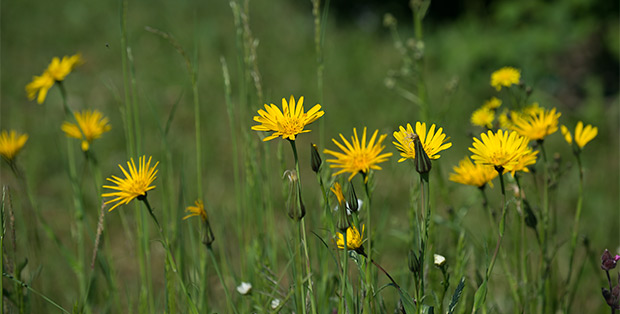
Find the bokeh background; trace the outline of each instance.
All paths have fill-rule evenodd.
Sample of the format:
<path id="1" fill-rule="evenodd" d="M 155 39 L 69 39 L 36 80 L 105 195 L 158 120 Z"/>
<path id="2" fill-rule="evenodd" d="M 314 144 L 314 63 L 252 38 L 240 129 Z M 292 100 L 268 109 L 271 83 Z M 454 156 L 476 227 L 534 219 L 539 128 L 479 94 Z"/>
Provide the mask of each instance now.
<path id="1" fill-rule="evenodd" d="M 432 2 L 424 22 L 424 72 L 430 107 L 428 122 L 441 125 L 453 144 L 434 167 L 433 192 L 438 234 L 445 235 L 433 248 L 450 259 L 455 250 L 457 234 L 451 222 L 456 214 L 469 237 L 473 255 L 481 250 L 487 228 L 479 228 L 483 217 L 475 188 L 460 186 L 447 180 L 451 167 L 463 157 L 480 130 L 469 124 L 469 114 L 497 92 L 489 86 L 490 74 L 505 65 L 520 68 L 524 82 L 533 88 L 532 99 L 562 112 L 561 123 L 572 129 L 578 120 L 598 126 L 599 135 L 582 153 L 586 173 L 584 206 L 580 235 L 588 238 L 594 256 L 579 248 L 576 259 L 589 261 L 573 311 L 604 309 L 600 289 L 607 281 L 597 264 L 604 248 L 616 253 L 620 244 L 619 170 L 619 6 L 617 1 L 558 0 L 542 1 L 466 1 Z M 272 245 L 251 238 L 281 230 L 261 230 L 261 224 L 238 230 L 243 213 L 257 208 L 236 209 L 232 144 L 220 58 L 224 58 L 230 68 L 233 92 L 235 107 L 235 128 L 263 147 L 255 155 L 271 172 L 260 178 L 270 191 L 280 224 L 287 224 L 282 170 L 294 167 L 287 147 L 276 141 L 261 144 L 259 135 L 249 131 L 252 116 L 265 103 L 280 104 L 281 97 L 304 96 L 306 108 L 320 101 L 316 79 L 316 59 L 311 1 L 249 1 L 251 33 L 257 41 L 256 55 L 264 102 L 254 98 L 247 101 L 242 97 L 235 24 L 228 1 L 150 1 L 128 2 L 127 33 L 136 79 L 136 93 L 143 125 L 144 153 L 162 161 L 169 152 L 180 204 L 175 209 L 180 215 L 195 198 L 194 120 L 190 82 L 184 60 L 168 42 L 144 29 L 149 26 L 172 34 L 190 56 L 197 56 L 203 146 L 204 194 L 222 252 L 230 259 L 230 269 L 240 281 L 250 270 L 247 253 L 253 245 Z M 39 75 L 53 57 L 81 53 L 86 62 L 65 80 L 71 109 L 97 108 L 110 118 L 112 130 L 94 144 L 104 177 L 118 172 L 117 164 L 127 161 L 122 120 L 124 102 L 119 1 L 28 1 L 1 1 L 0 38 L 1 128 L 24 131 L 31 135 L 19 161 L 36 193 L 44 215 L 65 244 L 71 248 L 74 216 L 61 125 L 64 118 L 59 89 L 53 88 L 43 106 L 27 100 L 24 88 L 34 75 Z M 420 120 L 419 108 L 402 95 L 402 90 L 414 91 L 414 82 L 403 70 L 403 58 L 390 30 L 383 25 L 386 12 L 394 15 L 403 44 L 413 37 L 412 16 L 407 1 L 331 1 L 325 32 L 324 57 L 323 134 L 316 123 L 298 140 L 305 183 L 305 198 L 309 211 L 320 208 L 320 195 L 309 166 L 309 142 L 333 149 L 329 140 L 341 133 L 348 137 L 354 127 L 388 133 L 387 150 L 396 153 L 390 134 L 401 125 Z M 400 276 L 407 276 L 406 257 L 407 212 L 410 205 L 410 187 L 418 175 L 394 156 L 375 176 L 374 210 L 382 265 Z M 53 244 L 36 248 L 24 238 L 17 238 L 18 251 L 30 259 L 27 271 L 33 285 L 69 309 L 77 296 L 75 278 Z M 566 255 L 577 190 L 577 176 L 572 153 L 558 132 L 547 141 L 548 152 L 561 154 L 562 166 L 568 169 L 553 194 L 558 220 L 558 257 Z M 122 278 L 121 290 L 131 296 L 137 285 L 135 241 L 126 238 L 115 210 L 106 216 L 106 252 L 114 261 L 118 278 Z M 91 184 L 85 183 L 88 222 L 94 230 L 100 202 Z M 158 125 L 164 123 L 178 102 L 168 137 L 170 151 L 163 153 Z M 247 172 L 247 151 L 241 150 L 238 157 L 245 189 L 252 188 Z M 163 254 L 156 240 L 152 242 L 154 272 L 161 271 Z M 3 184 L 15 183 L 10 170 L 2 164 L 0 175 Z M 491 202 L 499 205 L 499 189 L 491 190 Z M 494 301 L 503 312 L 511 307 L 500 298 Z M 161 293 L 163 282 L 155 276 L 155 294 Z M 309 227 L 318 233 L 325 229 L 317 220 Z M 34 303 L 37 311 L 45 311 L 46 304 Z M 27 217 L 17 225 L 28 228 Z M 213 296 L 221 295 L 221 288 L 214 288 Z M 154 192 L 152 203 L 157 204 L 159 196 Z M 130 296 L 122 304 L 134 305 Z M 496 293 L 508 295 L 504 286 Z M 127 214 L 132 224 L 133 210 Z"/>

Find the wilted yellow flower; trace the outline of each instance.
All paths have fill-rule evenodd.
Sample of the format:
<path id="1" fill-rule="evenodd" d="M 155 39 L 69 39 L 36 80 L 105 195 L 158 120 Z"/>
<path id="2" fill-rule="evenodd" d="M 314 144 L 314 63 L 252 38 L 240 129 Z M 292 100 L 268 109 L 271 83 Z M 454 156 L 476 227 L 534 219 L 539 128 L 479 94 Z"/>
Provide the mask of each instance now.
<path id="1" fill-rule="evenodd" d="M 558 130 L 558 120 L 562 113 L 556 112 L 555 108 L 552 109 L 540 111 L 531 115 L 512 115 L 513 130 L 518 132 L 519 134 L 528 138 L 531 140 L 542 140 L 547 136 L 554 133 Z"/>
<path id="2" fill-rule="evenodd" d="M 378 130 L 375 130 L 368 143 L 366 143 L 366 127 L 364 127 L 362 139 L 360 143 L 355 127 L 353 130 L 355 135 L 351 137 L 351 143 L 349 143 L 341 133 L 340 136 L 344 145 L 333 139 L 331 140 L 343 151 L 342 153 L 326 149 L 325 148 L 324 153 L 332 155 L 337 159 L 328 159 L 327 162 L 332 163 L 329 168 L 342 168 L 332 175 L 336 176 L 341 173 L 348 172 L 352 174 L 348 177 L 349 182 L 357 173 L 361 172 L 366 176 L 366 180 L 368 179 L 367 175 L 370 169 L 381 170 L 378 164 L 387 160 L 393 153 L 380 153 L 386 148 L 381 144 L 387 135 L 383 133 L 377 141 Z"/>
<path id="3" fill-rule="evenodd" d="M 295 140 L 295 136 L 302 133 L 310 132 L 310 130 L 304 130 L 305 126 L 313 122 L 322 116 L 324 112 L 320 111 L 321 107 L 318 103 L 307 112 L 304 112 L 303 104 L 304 96 L 300 97 L 296 104 L 293 95 L 288 103 L 284 97 L 282 100 L 282 112 L 275 104 L 265 105 L 265 110 L 259 108 L 258 112 L 259 116 L 254 116 L 253 120 L 262 124 L 250 127 L 252 130 L 261 131 L 273 131 L 274 133 L 262 140 L 267 141 L 282 136 L 283 139 Z"/>
<path id="4" fill-rule="evenodd" d="M 470 120 L 471 123 L 475 126 L 485 127 L 491 129 L 493 125 L 493 122 L 495 118 L 495 114 L 494 110 L 490 109 L 487 107 L 483 106 L 472 113 Z"/>
<path id="5" fill-rule="evenodd" d="M 481 134 L 481 140 L 474 138 L 473 146 L 468 149 L 474 154 L 470 157 L 478 164 L 494 166 L 496 170 L 498 170 L 509 169 L 517 164 L 522 156 L 528 152 L 528 139 L 513 131 L 509 133 L 500 129 L 495 133 L 489 130 L 486 134 L 484 133 Z"/>
<path id="6" fill-rule="evenodd" d="M 77 125 L 69 122 L 63 122 L 61 129 L 65 132 L 68 137 L 82 139 L 82 143 L 81 146 L 83 151 L 87 151 L 89 148 L 93 140 L 99 138 L 105 132 L 109 131 L 111 127 L 108 123 L 108 118 L 104 117 L 102 113 L 96 110 L 85 110 L 80 113 L 75 111 L 74 116 L 77 122 Z"/>
<path id="7" fill-rule="evenodd" d="M 512 165 L 505 167 L 505 172 L 510 172 L 514 176 L 517 171 L 529 172 L 528 166 L 536 163 L 538 151 L 535 151 L 528 147 L 528 149 L 518 158 L 516 163 Z"/>
<path id="8" fill-rule="evenodd" d="M 496 88 L 497 91 L 500 91 L 502 87 L 509 87 L 513 85 L 519 84 L 520 80 L 520 71 L 512 67 L 504 67 L 492 73 L 491 77 L 491 81 L 490 83 L 492 87 Z"/>
<path id="9" fill-rule="evenodd" d="M 362 231 L 361 235 L 355 226 L 348 227 L 346 232 L 347 244 L 347 250 L 355 250 L 361 247 L 363 243 L 364 225 L 362 225 Z M 337 234 L 338 238 L 336 244 L 339 249 L 345 249 L 344 242 L 344 235 L 340 233 Z"/>
<path id="10" fill-rule="evenodd" d="M 190 213 L 182 219 L 184 219 L 184 220 L 194 216 L 200 216 L 204 223 L 205 222 L 207 221 L 207 215 L 202 200 L 200 200 L 200 199 L 195 201 L 195 206 L 187 206 L 186 211 Z"/>
<path id="11" fill-rule="evenodd" d="M 503 102 L 499 99 L 495 97 L 492 97 L 490 100 L 486 101 L 483 105 L 484 108 L 492 109 L 496 109 L 500 107 L 502 103 Z"/>
<path id="12" fill-rule="evenodd" d="M 399 131 L 394 131 L 393 136 L 399 142 L 392 142 L 400 152 L 401 157 L 398 162 L 404 161 L 407 159 L 415 159 L 415 150 L 413 136 L 414 134 L 418 135 L 423 148 L 430 159 L 435 160 L 441 157 L 438 153 L 452 146 L 452 144 L 448 142 L 449 138 L 443 132 L 442 128 L 435 130 L 436 126 L 433 123 L 427 133 L 426 128 L 426 123 L 416 122 L 415 129 L 415 133 L 412 127 L 408 122 L 406 129 L 403 126 L 399 126 Z"/>
<path id="13" fill-rule="evenodd" d="M 469 157 L 466 157 L 460 161 L 458 166 L 454 166 L 453 169 L 454 173 L 450 173 L 449 180 L 458 183 L 475 186 L 480 188 L 481 187 L 488 183 L 493 188 L 492 180 L 499 174 L 491 165 L 474 164 Z"/>
<path id="14" fill-rule="evenodd" d="M 111 211 L 121 205 L 127 204 L 134 199 L 137 198 L 141 200 L 146 197 L 146 192 L 155 189 L 155 186 L 150 186 L 156 178 L 158 161 L 152 168 L 150 165 L 152 157 L 151 156 L 147 162 L 145 156 L 139 157 L 139 164 L 137 168 L 132 157 L 131 162 L 127 162 L 129 173 L 119 164 L 119 167 L 125 176 L 124 180 L 115 176 L 105 179 L 117 185 L 113 186 L 104 185 L 103 187 L 109 189 L 116 190 L 116 192 L 104 193 L 101 197 L 116 197 L 116 198 L 106 201 L 105 204 L 115 203 L 109 211 Z"/>
<path id="15" fill-rule="evenodd" d="M 591 125 L 588 125 L 584 128 L 582 121 L 579 121 L 575 129 L 574 141 L 578 148 L 581 149 L 589 142 L 597 136 L 598 132 L 598 128 Z M 573 144 L 573 139 L 569 130 L 563 125 L 561 127 L 561 131 L 564 136 L 566 141 L 570 144 Z"/>
<path id="16" fill-rule="evenodd" d="M 10 163 L 20 151 L 23 147 L 28 139 L 28 134 L 20 134 L 14 130 L 7 132 L 6 130 L 2 130 L 0 137 L 0 155 L 6 160 Z"/>
<path id="17" fill-rule="evenodd" d="M 337 198 L 338 202 L 340 205 L 344 204 L 345 200 L 342 190 L 341 186 L 337 181 L 330 189 L 334 194 Z"/>
<path id="18" fill-rule="evenodd" d="M 40 76 L 34 76 L 32 81 L 26 86 L 26 90 L 27 94 L 29 100 L 33 100 L 36 96 L 38 105 L 44 102 L 49 89 L 54 85 L 55 81 L 53 77 L 46 71 Z"/>
<path id="19" fill-rule="evenodd" d="M 55 81 L 63 81 L 68 74 L 78 65 L 82 63 L 81 55 L 79 53 L 70 57 L 65 55 L 62 60 L 57 57 L 53 57 L 52 62 L 48 65 L 47 71 Z"/>

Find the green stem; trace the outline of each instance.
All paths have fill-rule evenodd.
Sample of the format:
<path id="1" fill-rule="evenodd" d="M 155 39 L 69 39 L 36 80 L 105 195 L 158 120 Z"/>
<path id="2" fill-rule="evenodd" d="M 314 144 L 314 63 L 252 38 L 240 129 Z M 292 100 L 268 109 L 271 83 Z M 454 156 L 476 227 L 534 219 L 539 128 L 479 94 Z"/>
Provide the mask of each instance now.
<path id="1" fill-rule="evenodd" d="M 373 220 L 371 215 L 372 199 L 368 183 L 369 179 L 367 173 L 363 173 L 363 177 L 365 192 L 368 199 L 367 214 L 367 221 L 368 229 L 367 234 L 368 252 L 366 270 L 365 269 L 366 289 L 367 307 L 364 308 L 365 312 L 373 310 L 373 299 L 374 291 L 372 283 L 373 283 L 371 271 L 372 251 L 372 222 Z"/>
<path id="2" fill-rule="evenodd" d="M 499 177 L 500 181 L 502 196 L 502 214 L 499 226 L 499 235 L 494 253 L 488 269 L 486 275 L 487 281 L 491 274 L 498 254 L 500 248 L 504 233 L 505 229 L 505 222 L 507 210 L 505 187 L 503 176 L 503 168 L 499 167 L 501 168 L 496 168 L 499 173 Z"/>
<path id="3" fill-rule="evenodd" d="M 430 218 L 431 212 L 429 195 L 429 172 L 425 173 L 420 173 L 421 201 L 422 222 L 423 224 L 422 226 L 424 231 L 422 240 L 420 262 L 420 298 L 424 298 L 425 292 L 425 265 L 428 245 L 429 239 L 429 228 L 431 219 Z"/>
<path id="4" fill-rule="evenodd" d="M 546 311 L 547 297 L 547 292 L 550 288 L 548 284 L 547 285 L 549 278 L 550 262 L 547 257 L 549 241 L 549 176 L 549 172 L 546 153 L 543 140 L 539 140 L 538 142 L 542 152 L 544 173 L 543 181 L 543 201 L 542 224 L 543 229 L 542 240 L 542 253 L 541 260 L 542 258 L 541 266 L 542 268 L 540 272 L 542 277 L 540 281 L 539 291 L 538 291 L 542 313 Z"/>
<path id="5" fill-rule="evenodd" d="M 31 286 L 26 283 L 23 282 L 13 276 L 13 275 L 6 273 L 2 272 L 2 276 L 7 278 L 13 281 L 18 285 L 30 291 L 58 309 L 64 313 L 70 314 L 70 312 L 65 309 L 49 298 L 31 287 Z"/>
<path id="6" fill-rule="evenodd" d="M 339 313 L 345 314 L 347 313 L 346 308 L 346 285 L 347 275 L 348 257 L 347 234 L 346 229 L 342 232 L 344 241 L 343 258 L 342 262 L 343 264 L 342 268 L 341 285 L 341 296 L 339 304 Z M 346 210 L 346 208 L 339 208 L 339 210 Z"/>
<path id="7" fill-rule="evenodd" d="M 581 216 L 583 197 L 583 170 L 581 160 L 579 153 L 575 153 L 579 169 L 579 192 L 576 211 L 574 218 L 573 228 L 572 232 L 569 259 L 569 267 L 568 274 L 566 279 L 565 284 L 568 288 L 572 273 L 574 255 L 576 247 L 577 239 L 577 235 L 579 230 L 580 214 Z"/>
<path id="8" fill-rule="evenodd" d="M 209 244 L 207 247 L 208 252 L 213 264 L 221 284 L 224 289 L 225 295 L 226 298 L 229 312 L 232 307 L 233 312 L 237 314 L 238 314 L 238 312 L 230 296 L 227 286 L 221 273 L 218 264 L 211 246 Z"/>
<path id="9" fill-rule="evenodd" d="M 186 295 L 191 308 L 192 313 L 199 314 L 198 310 L 189 293 L 185 285 L 172 254 L 167 238 L 164 233 L 162 228 L 153 211 L 147 199 L 146 195 L 138 198 L 142 200 L 146 207 L 151 217 L 155 223 L 159 232 L 161 238 L 161 242 L 166 252 L 166 255 L 169 263 L 172 268 L 172 272 L 175 273 L 177 278 L 181 285 L 183 291 Z"/>

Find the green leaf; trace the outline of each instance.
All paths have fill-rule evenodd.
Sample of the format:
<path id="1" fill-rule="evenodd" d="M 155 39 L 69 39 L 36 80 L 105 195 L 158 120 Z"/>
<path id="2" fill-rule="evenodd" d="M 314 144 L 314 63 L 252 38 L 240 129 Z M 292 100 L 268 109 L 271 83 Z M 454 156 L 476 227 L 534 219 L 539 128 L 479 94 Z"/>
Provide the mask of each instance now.
<path id="1" fill-rule="evenodd" d="M 485 304 L 487 291 L 487 280 L 485 279 L 476 292 L 474 298 L 474 304 L 473 308 L 472 313 L 475 313 Z"/>
<path id="2" fill-rule="evenodd" d="M 457 304 L 462 294 L 464 287 L 465 277 L 462 277 L 458 285 L 457 286 L 455 291 L 451 299 L 448 309 L 448 314 L 453 314 Z"/>

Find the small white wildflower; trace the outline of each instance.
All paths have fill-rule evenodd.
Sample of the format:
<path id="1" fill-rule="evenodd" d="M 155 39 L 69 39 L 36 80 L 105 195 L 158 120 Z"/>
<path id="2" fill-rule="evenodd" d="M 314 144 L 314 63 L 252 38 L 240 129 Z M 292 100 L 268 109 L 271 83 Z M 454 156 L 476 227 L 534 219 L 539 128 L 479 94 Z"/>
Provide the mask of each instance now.
<path id="1" fill-rule="evenodd" d="M 437 254 L 434 254 L 434 262 L 435 266 L 440 267 L 444 265 L 446 261 L 445 257 L 441 255 Z"/>
<path id="2" fill-rule="evenodd" d="M 276 298 L 271 301 L 271 307 L 272 309 L 276 309 L 280 304 L 280 300 Z"/>
<path id="3" fill-rule="evenodd" d="M 245 295 L 249 293 L 252 288 L 252 287 L 251 283 L 241 282 L 241 284 L 236 288 L 238 292 L 242 295 Z"/>

